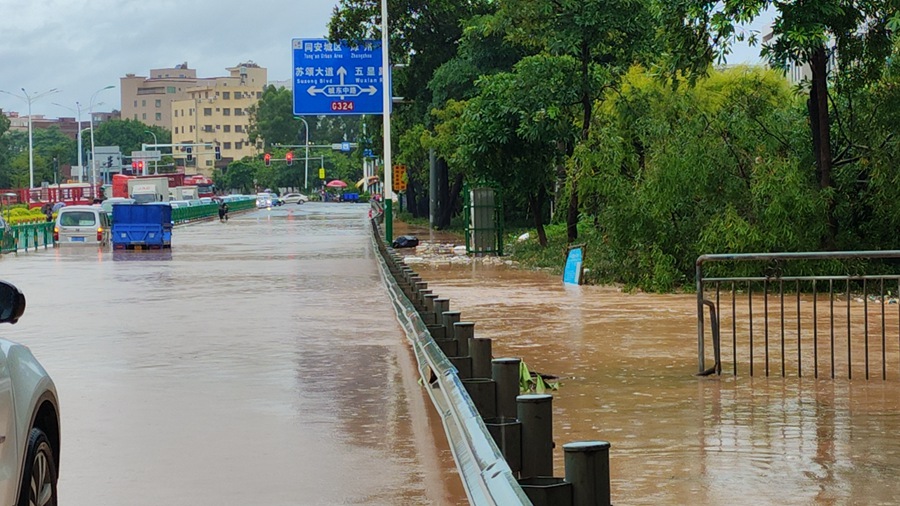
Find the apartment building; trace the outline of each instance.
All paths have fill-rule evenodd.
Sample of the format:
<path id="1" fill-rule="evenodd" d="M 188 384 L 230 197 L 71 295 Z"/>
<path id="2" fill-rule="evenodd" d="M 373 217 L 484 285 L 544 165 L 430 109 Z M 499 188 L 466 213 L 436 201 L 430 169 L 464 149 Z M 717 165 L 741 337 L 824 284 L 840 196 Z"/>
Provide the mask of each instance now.
<path id="1" fill-rule="evenodd" d="M 146 124 L 171 129 L 171 105 L 173 101 L 188 99 L 187 90 L 206 83 L 209 79 L 197 79 L 196 70 L 189 68 L 186 62 L 170 68 L 151 69 L 149 77 L 128 74 L 120 79 L 121 109 L 121 118 L 141 121 Z"/>
<path id="2" fill-rule="evenodd" d="M 230 161 L 257 154 L 257 148 L 249 142 L 248 130 L 249 122 L 248 109 L 258 102 L 267 83 L 267 70 L 252 62 L 247 62 L 228 69 L 229 75 L 225 77 L 210 78 L 184 91 L 187 97 L 171 102 L 171 127 L 173 144 L 204 144 L 217 145 L 220 149 L 222 159 L 218 166 L 224 166 Z M 177 163 L 195 164 L 197 172 L 210 176 L 216 166 L 213 148 L 205 146 L 194 146 L 192 150 L 193 162 L 187 162 L 185 150 L 180 153 L 185 157 Z"/>

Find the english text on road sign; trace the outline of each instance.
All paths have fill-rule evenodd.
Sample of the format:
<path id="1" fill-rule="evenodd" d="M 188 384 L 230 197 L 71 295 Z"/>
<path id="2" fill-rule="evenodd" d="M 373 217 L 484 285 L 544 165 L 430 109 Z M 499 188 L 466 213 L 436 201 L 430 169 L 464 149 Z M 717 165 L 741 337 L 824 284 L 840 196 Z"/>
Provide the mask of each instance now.
<path id="1" fill-rule="evenodd" d="M 381 43 L 375 40 L 364 40 L 354 47 L 345 42 L 332 43 L 324 39 L 292 39 L 293 63 L 293 115 L 327 115 L 382 114 L 383 74 Z"/>
<path id="2" fill-rule="evenodd" d="M 161 161 L 161 151 L 157 150 L 147 150 L 145 151 L 132 151 L 131 155 L 132 159 L 141 159 L 149 161 Z"/>

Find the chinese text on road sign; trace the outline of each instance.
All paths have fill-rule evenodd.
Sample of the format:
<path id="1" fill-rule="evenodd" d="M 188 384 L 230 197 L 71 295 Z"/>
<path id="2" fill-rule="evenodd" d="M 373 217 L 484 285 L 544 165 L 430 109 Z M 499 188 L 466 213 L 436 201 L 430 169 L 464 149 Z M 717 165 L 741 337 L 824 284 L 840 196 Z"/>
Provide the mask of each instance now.
<path id="1" fill-rule="evenodd" d="M 382 114 L 383 80 L 384 76 L 380 41 L 369 40 L 363 41 L 357 46 L 351 46 L 347 43 L 332 43 L 324 39 L 292 39 L 293 61 L 293 115 L 329 115 Z"/>

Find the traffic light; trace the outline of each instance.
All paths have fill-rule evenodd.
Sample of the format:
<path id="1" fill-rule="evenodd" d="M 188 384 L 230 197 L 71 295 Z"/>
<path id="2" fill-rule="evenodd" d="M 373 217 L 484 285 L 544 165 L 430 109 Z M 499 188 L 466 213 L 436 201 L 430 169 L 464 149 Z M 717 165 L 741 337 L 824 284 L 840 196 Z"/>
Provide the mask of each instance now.
<path id="1" fill-rule="evenodd" d="M 291 166 L 293 163 L 293 153 L 290 151 L 289 150 L 286 154 L 286 161 L 288 166 Z"/>
<path id="2" fill-rule="evenodd" d="M 143 172 L 144 166 L 144 162 L 145 161 L 141 160 L 137 162 L 137 169 L 141 172 Z"/>
<path id="3" fill-rule="evenodd" d="M 192 149 L 192 147 L 188 146 L 186 149 L 186 154 L 187 152 L 186 159 L 189 162 L 193 160 Z"/>
<path id="4" fill-rule="evenodd" d="M 264 156 L 264 161 L 266 166 L 270 166 L 271 164 L 271 154 L 267 153 Z"/>
<path id="5" fill-rule="evenodd" d="M 217 144 L 214 148 L 215 152 L 215 160 L 221 160 L 221 151 L 219 146 Z"/>
<path id="6" fill-rule="evenodd" d="M 137 161 L 132 161 L 132 170 L 135 171 L 137 170 Z"/>

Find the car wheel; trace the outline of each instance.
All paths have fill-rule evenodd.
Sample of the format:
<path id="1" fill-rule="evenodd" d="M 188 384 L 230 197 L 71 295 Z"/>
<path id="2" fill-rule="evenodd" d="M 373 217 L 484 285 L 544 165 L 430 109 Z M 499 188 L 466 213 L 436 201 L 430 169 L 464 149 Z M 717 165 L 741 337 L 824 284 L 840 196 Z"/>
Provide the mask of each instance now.
<path id="1" fill-rule="evenodd" d="M 23 471 L 23 477 L 18 506 L 57 506 L 57 473 L 53 450 L 45 433 L 37 428 L 32 428 L 29 439 Z"/>

